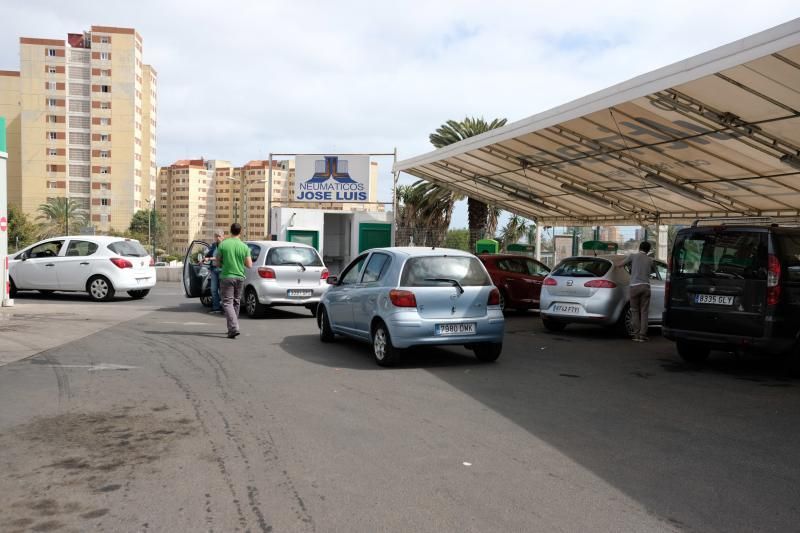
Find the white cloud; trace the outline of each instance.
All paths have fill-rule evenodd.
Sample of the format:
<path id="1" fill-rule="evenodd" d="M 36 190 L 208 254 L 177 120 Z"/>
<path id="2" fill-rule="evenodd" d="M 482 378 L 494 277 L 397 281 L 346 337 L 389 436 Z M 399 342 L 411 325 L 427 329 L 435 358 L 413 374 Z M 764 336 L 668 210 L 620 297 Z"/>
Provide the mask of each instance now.
<path id="1" fill-rule="evenodd" d="M 145 61 L 154 65 L 159 74 L 159 165 L 179 158 L 204 156 L 242 162 L 274 152 L 347 151 L 389 151 L 396 146 L 402 159 L 429 151 L 428 134 L 447 119 L 470 115 L 518 120 L 651 70 L 790 20 L 797 15 L 796 3 L 782 0 L 749 2 L 675 0 L 669 4 L 622 0 L 600 2 L 576 1 L 572 3 L 451 1 L 360 2 L 192 1 L 147 0 L 131 2 L 4 0 L 0 16 L 6 23 L 0 38 L 0 69 L 18 69 L 19 36 L 63 38 L 67 32 L 83 31 L 94 24 L 135 27 L 143 37 Z M 390 201 L 389 159 L 382 159 L 381 200 Z M 455 223 L 466 224 L 463 209 L 459 209 Z"/>

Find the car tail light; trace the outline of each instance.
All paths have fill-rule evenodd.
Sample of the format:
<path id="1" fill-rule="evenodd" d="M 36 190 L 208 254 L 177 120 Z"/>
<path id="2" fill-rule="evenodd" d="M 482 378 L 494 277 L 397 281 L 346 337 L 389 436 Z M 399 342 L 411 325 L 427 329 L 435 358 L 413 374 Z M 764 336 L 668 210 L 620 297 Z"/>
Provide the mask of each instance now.
<path id="1" fill-rule="evenodd" d="M 121 258 L 110 258 L 110 261 L 116 266 L 121 269 L 130 268 L 134 267 L 133 266 L 131 262 L 125 259 Z"/>
<path id="2" fill-rule="evenodd" d="M 155 265 L 155 261 L 153 257 L 150 257 L 149 267 L 154 267 Z"/>
<path id="3" fill-rule="evenodd" d="M 407 308 L 416 307 L 417 305 L 415 296 L 413 292 L 404 290 L 391 290 L 389 294 L 390 299 L 393 305 L 397 307 L 405 307 Z"/>
<path id="4" fill-rule="evenodd" d="M 557 281 L 553 278 L 551 277 L 549 277 L 544 280 L 543 285 L 548 286 L 555 286 L 557 285 Z"/>
<path id="5" fill-rule="evenodd" d="M 328 279 L 329 277 L 329 271 L 325 268 L 324 268 L 321 273 L 321 275 L 320 279 L 323 280 L 323 281 Z"/>
<path id="6" fill-rule="evenodd" d="M 584 284 L 585 287 L 594 288 L 605 288 L 612 289 L 617 287 L 616 283 L 611 281 L 602 279 L 594 280 L 589 281 Z"/>
<path id="7" fill-rule="evenodd" d="M 774 255 L 769 255 L 768 260 L 767 287 L 767 305 L 776 305 L 779 303 L 781 292 L 780 284 L 781 266 L 778 258 Z"/>
<path id="8" fill-rule="evenodd" d="M 270 268 L 266 267 L 259 267 L 257 270 L 259 277 L 265 279 L 275 279 L 276 277 L 274 270 Z"/>
<path id="9" fill-rule="evenodd" d="M 495 287 L 493 287 L 489 294 L 487 305 L 492 306 L 500 306 L 500 294 L 499 290 Z"/>

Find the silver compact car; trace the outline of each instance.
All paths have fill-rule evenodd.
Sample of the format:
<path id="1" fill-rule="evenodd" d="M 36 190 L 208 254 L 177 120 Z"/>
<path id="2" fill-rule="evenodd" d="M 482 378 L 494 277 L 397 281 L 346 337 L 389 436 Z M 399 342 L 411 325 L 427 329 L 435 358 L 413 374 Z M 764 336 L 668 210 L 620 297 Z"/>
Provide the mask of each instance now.
<path id="1" fill-rule="evenodd" d="M 320 298 L 329 288 L 327 281 L 329 273 L 318 253 L 313 247 L 301 243 L 282 241 L 245 241 L 250 250 L 253 266 L 247 269 L 243 290 L 242 305 L 244 311 L 249 317 L 256 318 L 263 316 L 269 306 L 305 306 L 315 316 Z M 184 289 L 187 297 L 199 297 L 204 305 L 210 306 L 209 262 L 206 258 L 210 245 L 203 241 L 193 241 L 188 248 L 184 264 L 183 279 Z"/>
<path id="2" fill-rule="evenodd" d="M 321 342 L 332 342 L 337 334 L 371 342 L 374 359 L 380 366 L 388 366 L 400 359 L 401 349 L 425 345 L 462 345 L 472 349 L 480 361 L 495 361 L 501 353 L 504 331 L 504 319 L 500 304 L 500 294 L 482 263 L 473 255 L 459 250 L 415 247 L 393 247 L 370 250 L 361 254 L 344 269 L 340 277 L 327 279 L 332 288 L 322 297 L 317 315 Z"/>
<path id="3" fill-rule="evenodd" d="M 604 257 L 570 257 L 560 262 L 544 280 L 540 300 L 541 317 L 544 327 L 551 331 L 561 331 L 568 323 L 585 323 L 615 327 L 623 334 L 633 335 L 633 326 L 629 303 L 630 266 L 618 269 L 613 265 L 625 259 L 624 254 Z M 661 325 L 664 300 L 664 289 L 667 267 L 664 262 L 654 261 L 651 276 L 651 296 L 649 312 L 649 324 Z"/>

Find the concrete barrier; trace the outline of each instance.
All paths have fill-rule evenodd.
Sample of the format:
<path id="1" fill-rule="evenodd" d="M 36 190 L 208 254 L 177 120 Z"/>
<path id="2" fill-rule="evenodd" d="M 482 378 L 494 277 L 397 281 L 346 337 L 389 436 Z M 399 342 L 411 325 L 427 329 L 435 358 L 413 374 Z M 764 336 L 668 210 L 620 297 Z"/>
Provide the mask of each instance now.
<path id="1" fill-rule="evenodd" d="M 156 267 L 157 281 L 165 281 L 178 282 L 182 281 L 182 275 L 183 267 Z"/>

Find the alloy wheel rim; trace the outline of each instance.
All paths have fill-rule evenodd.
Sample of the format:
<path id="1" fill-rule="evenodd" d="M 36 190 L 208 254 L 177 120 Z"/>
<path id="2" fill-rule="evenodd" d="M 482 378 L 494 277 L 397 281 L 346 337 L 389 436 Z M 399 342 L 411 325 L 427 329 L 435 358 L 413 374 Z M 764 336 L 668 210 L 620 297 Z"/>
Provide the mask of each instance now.
<path id="1" fill-rule="evenodd" d="M 248 313 L 252 315 L 256 314 L 255 313 L 256 307 L 255 295 L 251 292 L 249 292 L 247 298 L 247 305 Z"/>
<path id="2" fill-rule="evenodd" d="M 502 292 L 500 292 L 499 300 L 499 304 L 501 311 L 504 311 L 505 309 L 505 300 L 504 296 Z"/>
<path id="3" fill-rule="evenodd" d="M 108 291 L 108 287 L 104 280 L 97 279 L 92 282 L 91 289 L 92 295 L 97 298 L 103 298 L 107 295 Z"/>
<path id="4" fill-rule="evenodd" d="M 634 335 L 635 333 L 633 329 L 633 323 L 632 310 L 628 309 L 625 316 L 625 321 L 626 329 L 629 335 Z"/>
<path id="5" fill-rule="evenodd" d="M 374 351 L 375 355 L 378 360 L 383 360 L 385 356 L 386 348 L 386 335 L 383 329 L 379 328 L 375 333 L 374 344 Z"/>

